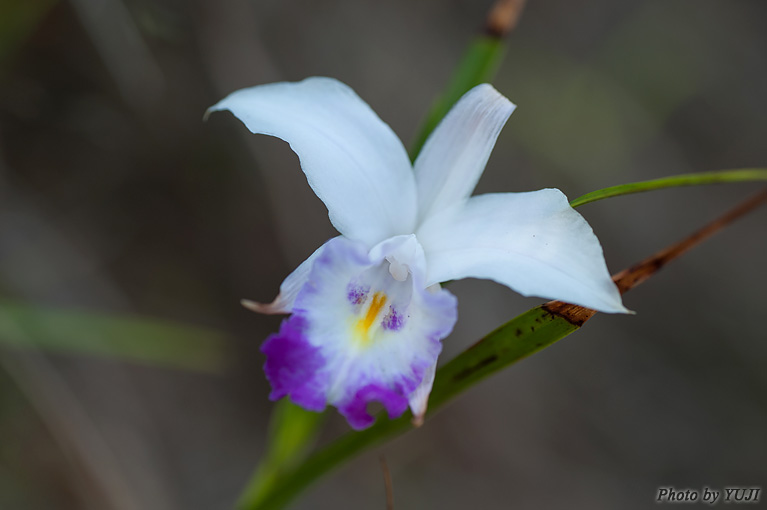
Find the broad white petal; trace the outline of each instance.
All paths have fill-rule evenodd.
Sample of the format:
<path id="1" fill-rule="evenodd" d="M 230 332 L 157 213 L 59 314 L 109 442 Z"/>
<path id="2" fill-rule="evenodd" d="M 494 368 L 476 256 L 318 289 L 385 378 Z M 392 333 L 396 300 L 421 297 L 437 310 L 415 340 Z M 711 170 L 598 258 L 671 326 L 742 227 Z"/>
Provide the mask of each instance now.
<path id="1" fill-rule="evenodd" d="M 472 197 L 464 204 L 445 211 L 427 221 L 417 232 L 417 236 L 425 251 L 428 269 L 427 284 L 468 277 L 491 279 L 503 284 L 526 296 L 533 295 L 567 302 L 610 313 L 625 313 L 618 290 L 610 278 L 599 241 L 584 218 L 569 206 L 567 199 L 558 189 L 546 189 L 535 192 L 490 194 Z"/>
<path id="2" fill-rule="evenodd" d="M 415 162 L 415 169 L 419 208 L 419 222 L 440 211 L 468 198 L 474 190 L 502 128 L 516 106 L 488 84 L 481 84 L 466 93 L 454 106 L 429 137 Z"/>
<path id="3" fill-rule="evenodd" d="M 406 151 L 394 133 L 352 89 L 334 79 L 317 77 L 294 83 L 274 83 L 235 91 L 208 111 L 229 110 L 246 125 L 251 132 L 274 136 L 287 141 L 298 156 L 310 186 L 327 207 L 331 221 L 337 230 L 348 238 L 361 241 L 371 246 L 393 235 L 412 233 L 417 212 L 414 177 Z"/>
<path id="4" fill-rule="evenodd" d="M 312 265 L 330 240 L 315 251 L 292 272 L 281 284 L 279 293 L 275 299 L 270 303 L 261 303 L 245 299 L 241 301 L 242 305 L 250 310 L 264 314 L 287 314 L 292 312 L 293 305 L 297 296 L 301 289 L 308 280 Z"/>

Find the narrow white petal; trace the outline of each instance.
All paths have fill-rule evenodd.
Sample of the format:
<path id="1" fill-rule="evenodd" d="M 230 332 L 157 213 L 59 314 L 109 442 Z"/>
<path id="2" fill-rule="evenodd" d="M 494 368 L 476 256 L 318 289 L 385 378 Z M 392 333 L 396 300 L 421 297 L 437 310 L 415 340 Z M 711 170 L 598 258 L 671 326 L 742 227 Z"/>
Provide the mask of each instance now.
<path id="1" fill-rule="evenodd" d="M 488 84 L 482 84 L 467 92 L 450 111 L 429 137 L 415 162 L 419 209 L 419 222 L 430 216 L 469 197 L 473 191 L 483 171 L 500 131 L 515 108 L 511 102 Z"/>
<path id="2" fill-rule="evenodd" d="M 298 156 L 310 186 L 327 207 L 331 221 L 337 230 L 349 238 L 361 241 L 370 246 L 393 235 L 412 233 L 417 212 L 415 185 L 412 169 L 406 151 L 394 133 L 352 89 L 334 79 L 314 77 L 295 83 L 274 83 L 236 91 L 212 107 L 210 111 L 229 110 L 253 132 L 277 137 L 287 141 Z"/>
<path id="3" fill-rule="evenodd" d="M 535 192 L 490 194 L 473 197 L 463 204 L 444 211 L 428 220 L 417 232 L 417 236 L 424 249 L 427 261 L 427 284 L 468 277 L 491 279 L 508 286 L 521 294 L 556 299 L 610 313 L 625 313 L 618 290 L 610 278 L 599 242 L 585 219 L 569 206 L 567 199 L 558 189 L 545 189 Z"/>
<path id="4" fill-rule="evenodd" d="M 409 397 L 409 403 L 413 416 L 413 425 L 417 427 L 422 425 L 424 420 L 425 414 L 427 409 L 429 396 L 434 382 L 436 371 L 436 363 L 427 369 L 420 384 Z"/>
<path id="5" fill-rule="evenodd" d="M 255 312 L 265 314 L 288 314 L 292 312 L 293 305 L 298 294 L 301 289 L 308 280 L 313 263 L 322 252 L 325 247 L 330 241 L 328 241 L 315 251 L 304 261 L 282 282 L 278 296 L 270 303 L 261 303 L 249 300 L 242 300 L 241 303 L 244 307 Z"/>

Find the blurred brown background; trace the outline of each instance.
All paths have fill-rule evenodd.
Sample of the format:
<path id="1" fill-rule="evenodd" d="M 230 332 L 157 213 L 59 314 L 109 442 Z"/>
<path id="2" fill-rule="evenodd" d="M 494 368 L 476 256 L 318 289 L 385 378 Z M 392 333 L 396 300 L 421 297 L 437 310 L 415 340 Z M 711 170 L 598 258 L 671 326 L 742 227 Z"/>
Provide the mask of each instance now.
<path id="1" fill-rule="evenodd" d="M 242 310 L 239 298 L 271 299 L 285 275 L 333 233 L 321 203 L 314 197 L 286 143 L 250 134 L 227 113 L 201 122 L 205 109 L 235 88 L 325 74 L 349 83 L 407 143 L 489 10 L 490 0 L 351 1 L 3 0 L 0 4 L 0 297 L 50 307 L 130 313 L 226 330 L 229 363 L 218 375 L 66 353 L 40 354 L 3 347 L 0 355 L 0 509 L 206 510 L 231 508 L 261 453 L 270 408 L 258 345 L 280 322 Z M 686 487 L 767 486 L 767 335 L 764 327 L 767 243 L 767 210 L 758 210 L 625 297 L 636 316 L 597 316 L 579 333 L 472 389 L 419 429 L 356 459 L 306 492 L 293 508 L 386 508 L 378 455 L 384 454 L 392 471 L 396 509 L 530 508 L 649 508 L 660 486 Z M 529 1 L 494 86 L 519 105 L 499 140 L 477 192 L 561 188 L 570 198 L 610 185 L 687 172 L 766 165 L 767 3 L 751 0 Z M 756 186 L 734 185 L 666 191 L 613 199 L 581 208 L 602 241 L 610 269 L 615 272 L 682 237 L 748 195 Z M 539 302 L 487 281 L 463 281 L 450 287 L 460 298 L 460 323 L 445 343 L 444 361 L 499 324 Z M 334 411 L 325 438 L 347 430 Z"/>

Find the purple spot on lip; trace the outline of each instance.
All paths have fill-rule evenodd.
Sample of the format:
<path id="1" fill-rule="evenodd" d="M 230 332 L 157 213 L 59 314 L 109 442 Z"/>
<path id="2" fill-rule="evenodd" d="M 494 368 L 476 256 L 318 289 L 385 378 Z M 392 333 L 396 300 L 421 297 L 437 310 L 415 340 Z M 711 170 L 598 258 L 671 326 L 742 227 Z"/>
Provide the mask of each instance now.
<path id="1" fill-rule="evenodd" d="M 351 283 L 347 287 L 347 298 L 350 303 L 354 305 L 359 305 L 364 304 L 367 299 L 369 292 L 369 287 L 364 287 Z"/>
<path id="2" fill-rule="evenodd" d="M 386 330 L 397 331 L 402 327 L 404 322 L 402 316 L 395 310 L 393 306 L 390 306 L 388 312 L 384 318 L 383 317 L 382 325 Z"/>

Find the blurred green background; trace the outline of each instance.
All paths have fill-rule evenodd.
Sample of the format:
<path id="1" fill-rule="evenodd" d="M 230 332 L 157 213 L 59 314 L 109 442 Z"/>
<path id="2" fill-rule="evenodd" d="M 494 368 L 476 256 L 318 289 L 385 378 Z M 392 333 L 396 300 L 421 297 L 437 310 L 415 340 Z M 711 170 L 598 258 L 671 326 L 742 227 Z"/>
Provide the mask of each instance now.
<path id="1" fill-rule="evenodd" d="M 0 7 L 0 375 L 0 509 L 199 510 L 231 508 L 262 452 L 270 407 L 259 346 L 281 319 L 254 315 L 238 306 L 239 298 L 271 300 L 284 277 L 334 232 L 285 143 L 251 135 L 227 113 L 202 122 L 203 111 L 232 90 L 261 83 L 327 74 L 350 84 L 407 144 L 483 20 L 492 1 L 355 1 L 2 0 Z M 624 300 L 637 316 L 597 316 L 579 333 L 472 389 L 418 430 L 363 455 L 308 491 L 294 508 L 386 508 L 379 454 L 385 455 L 392 474 L 396 509 L 531 508 L 652 508 L 658 487 L 764 486 L 767 461 L 767 335 L 764 327 L 767 243 L 767 211 L 759 210 L 674 264 Z M 571 198 L 601 187 L 680 173 L 766 165 L 767 3 L 751 0 L 529 1 L 494 85 L 519 106 L 500 138 L 477 192 L 560 188 Z M 602 241 L 610 270 L 616 272 L 689 233 L 748 194 L 754 185 L 670 190 L 614 199 L 580 208 Z M 450 286 L 460 299 L 458 327 L 445 343 L 444 361 L 507 319 L 538 303 L 488 281 L 462 281 Z M 347 429 L 345 423 L 332 412 L 325 440 Z"/>

